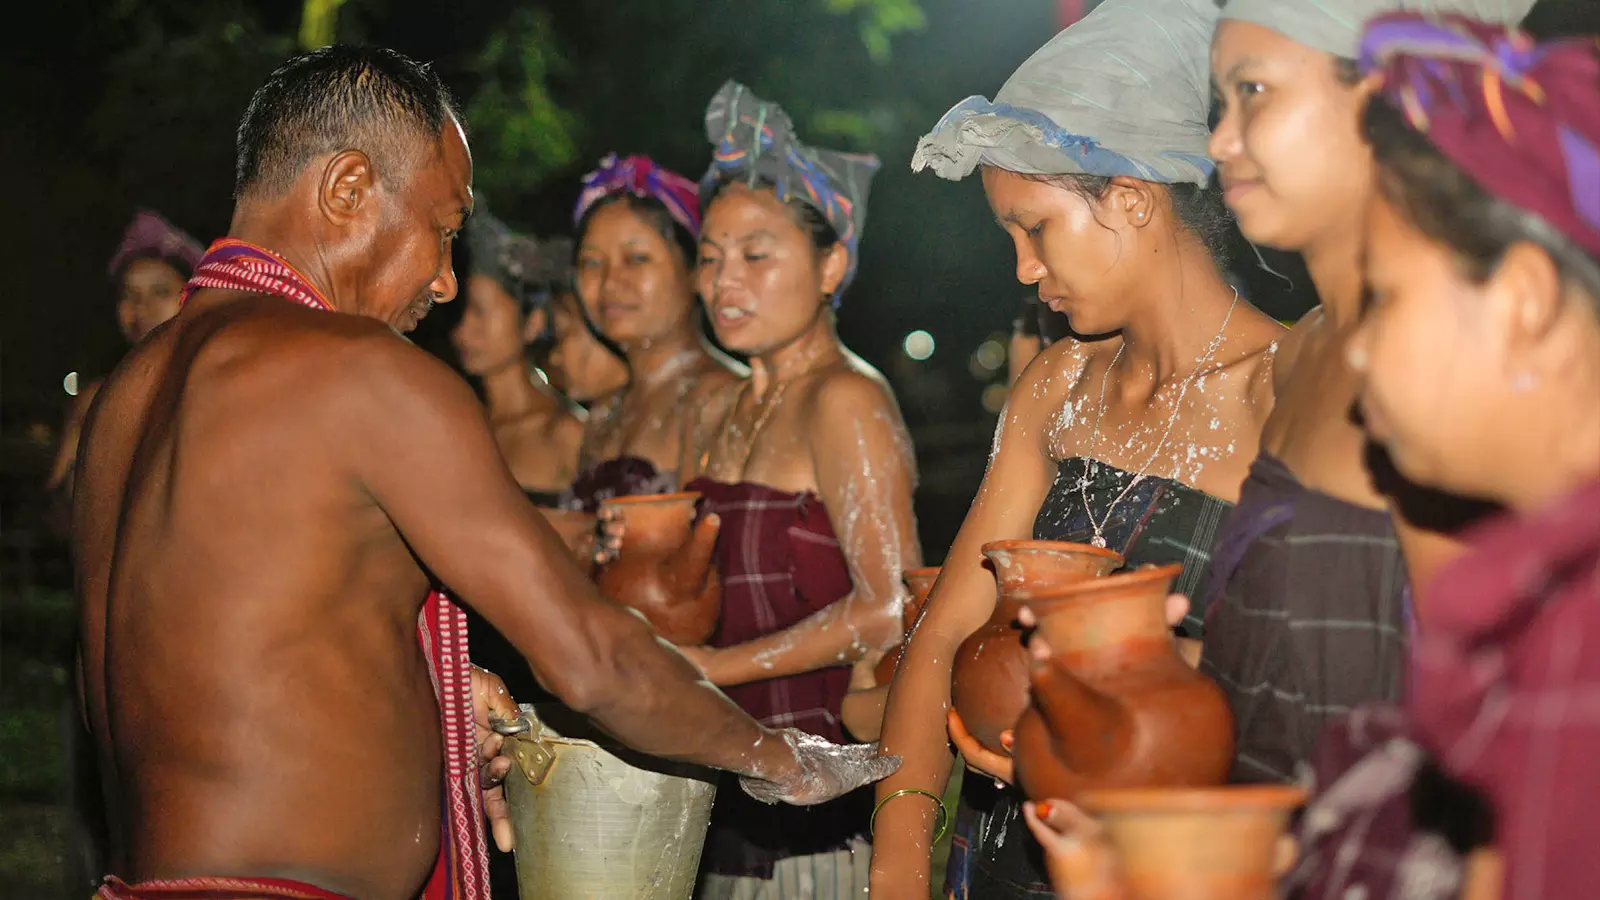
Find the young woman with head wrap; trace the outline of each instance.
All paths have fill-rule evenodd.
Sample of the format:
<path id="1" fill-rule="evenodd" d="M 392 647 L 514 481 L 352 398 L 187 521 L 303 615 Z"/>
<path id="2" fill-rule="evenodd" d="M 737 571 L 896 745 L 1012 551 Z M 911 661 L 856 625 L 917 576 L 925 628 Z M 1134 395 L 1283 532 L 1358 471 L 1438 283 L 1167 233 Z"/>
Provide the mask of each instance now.
<path id="1" fill-rule="evenodd" d="M 1051 41 L 1018 69 L 992 102 L 976 96 L 956 106 L 920 144 L 913 164 L 954 180 L 980 167 L 989 204 L 1016 247 L 1017 277 L 1089 339 L 1064 338 L 1039 353 L 1012 388 L 988 472 L 902 658 L 890 695 L 882 744 L 906 759 L 901 771 L 881 784 L 874 842 L 873 894 L 895 898 L 927 896 L 931 840 L 951 760 L 945 738 L 952 662 L 958 646 L 992 613 L 997 592 L 979 549 L 989 541 L 1032 537 L 1095 543 L 1123 553 L 1130 564 L 1183 563 L 1180 591 L 1202 582 L 1214 531 L 1236 497 L 1262 422 L 1270 411 L 1272 355 L 1283 328 L 1237 297 L 1218 265 L 1228 217 L 1207 183 L 1205 55 L 1216 13 L 1211 0 L 1111 0 Z M 947 883 L 956 897 L 1048 897 L 1051 892 L 1020 817 L 1020 794 L 983 779 L 967 779 Z M 1009 779 L 1009 759 L 976 745 L 953 720 L 950 731 L 970 765 Z M 1198 630 L 1198 606 L 1187 630 Z"/>
<path id="2" fill-rule="evenodd" d="M 837 740 L 843 738 L 842 703 L 856 673 L 870 682 L 872 666 L 898 637 L 903 571 L 921 564 L 912 504 L 915 471 L 911 445 L 892 392 L 882 376 L 839 342 L 833 315 L 855 272 L 875 158 L 813 148 L 798 141 L 786 112 L 731 81 L 712 98 L 705 119 L 714 159 L 700 187 L 703 220 L 695 279 L 720 344 L 750 359 L 751 374 L 700 410 L 693 422 L 698 451 L 687 488 L 703 494 L 702 512 L 722 520 L 715 555 L 723 586 L 722 617 L 708 647 L 684 648 L 711 681 L 760 721 L 780 722 Z M 702 898 L 860 897 L 867 884 L 868 848 L 864 838 L 871 795 L 864 791 L 829 804 L 804 810 L 757 805 L 731 791 L 720 795 L 705 853 Z"/>
<path id="3" fill-rule="evenodd" d="M 116 313 L 120 331 L 131 345 L 178 313 L 180 292 L 205 250 L 199 242 L 152 211 L 139 211 L 126 228 L 123 239 L 107 268 L 117 290 Z M 78 444 L 85 416 L 101 383 L 97 380 L 81 386 L 65 420 L 45 490 L 70 494 Z"/>
<path id="4" fill-rule="evenodd" d="M 1302 861 L 1285 885 L 1288 897 L 1390 900 L 1505 897 L 1526 900 L 1591 896 L 1592 852 L 1600 833 L 1594 758 L 1600 739 L 1588 701 L 1600 683 L 1600 661 L 1581 649 L 1600 627 L 1600 42 L 1588 37 L 1537 45 L 1524 34 L 1463 17 L 1396 14 L 1369 24 L 1361 57 L 1379 95 L 1368 107 L 1364 127 L 1374 155 L 1377 192 L 1364 214 L 1363 261 L 1370 299 L 1345 346 L 1366 428 L 1405 476 L 1423 484 L 1498 502 L 1509 511 L 1465 534 L 1465 553 L 1442 568 L 1422 598 L 1406 709 L 1362 709 L 1327 735 L 1317 757 L 1316 796 L 1301 819 Z M 1033 820 L 1060 870 L 1077 876 L 1057 883 L 1070 899 L 1117 896 L 1113 870 L 1083 819 L 1052 802 L 1052 828 Z M 1441 809 L 1436 768 L 1483 790 L 1493 803 L 1493 839 L 1505 866 L 1480 850 L 1465 867 L 1459 853 L 1489 838 L 1486 828 L 1464 840 L 1460 810 Z M 1077 843 L 1065 843 L 1059 830 L 1079 830 Z"/>
<path id="5" fill-rule="evenodd" d="M 1467 503 L 1407 485 L 1366 439 L 1352 415 L 1356 377 L 1343 355 L 1360 310 L 1363 217 L 1372 188 L 1372 154 L 1359 134 L 1358 119 L 1373 83 L 1362 80 L 1355 61 L 1361 24 L 1369 15 L 1402 7 L 1471 10 L 1491 19 L 1516 20 L 1532 0 L 1229 0 L 1222 10 L 1211 52 L 1212 79 L 1219 94 L 1220 116 L 1210 144 L 1229 203 L 1248 239 L 1303 254 L 1322 303 L 1294 327 L 1281 347 L 1275 379 L 1277 402 L 1241 500 L 1218 544 L 1202 670 L 1222 683 L 1234 713 L 1237 733 L 1235 781 L 1289 781 L 1310 757 L 1319 733 L 1359 704 L 1399 697 L 1409 612 L 1408 575 L 1422 580 L 1455 543 L 1423 524 L 1453 528 L 1475 511 Z"/>
<path id="6" fill-rule="evenodd" d="M 533 366 L 530 347 L 549 343 L 563 295 L 570 293 L 572 242 L 564 239 L 541 241 L 515 233 L 486 210 L 481 197 L 456 249 L 465 309 L 450 337 L 466 373 L 480 381 L 488 420 L 501 453 L 514 478 L 537 507 L 555 507 L 563 490 L 574 480 L 585 418 L 583 410 L 553 389 Z M 500 675 L 511 695 L 526 703 L 550 699 L 549 693 L 537 682 L 522 653 L 481 615 L 465 607 L 473 663 Z M 508 853 L 490 855 L 489 875 L 494 892 L 516 893 L 515 864 Z M 593 552 L 592 541 L 583 536 L 571 545 L 576 556 L 587 557 Z M 619 358 L 608 353 L 618 373 L 626 376 Z M 575 336 L 569 331 L 557 341 L 571 342 Z"/>
<path id="7" fill-rule="evenodd" d="M 585 315 L 603 337 L 623 351 L 631 377 L 626 387 L 594 403 L 580 454 L 580 475 L 563 504 L 593 511 L 604 498 L 670 490 L 690 461 L 685 429 L 691 413 L 744 373 L 739 365 L 713 348 L 704 335 L 694 287 L 693 265 L 700 220 L 696 183 L 639 155 L 620 159 L 612 153 L 586 178 L 576 207 L 577 239 L 575 284 Z"/>
<path id="8" fill-rule="evenodd" d="M 557 296 L 570 278 L 571 242 L 562 240 L 539 241 L 514 233 L 481 207 L 467 225 L 461 249 L 466 256 L 465 309 L 451 337 L 465 372 L 481 381 L 490 422 L 511 472 L 536 505 L 551 507 L 575 478 L 579 446 L 584 432 L 583 413 L 554 391 L 530 363 L 529 346 L 548 337 Z"/>

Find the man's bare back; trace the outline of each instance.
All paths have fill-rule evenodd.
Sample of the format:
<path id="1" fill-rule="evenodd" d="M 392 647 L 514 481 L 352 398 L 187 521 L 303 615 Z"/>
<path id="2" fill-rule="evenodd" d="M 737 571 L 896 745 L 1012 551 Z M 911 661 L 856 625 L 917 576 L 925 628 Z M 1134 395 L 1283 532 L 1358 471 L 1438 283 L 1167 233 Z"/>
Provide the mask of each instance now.
<path id="1" fill-rule="evenodd" d="M 232 873 L 298 878 L 356 897 L 403 897 L 416 891 L 438 852 L 440 767 L 438 712 L 415 628 L 429 580 L 350 463 L 369 451 L 345 414 L 365 401 L 349 375 L 367 343 L 402 340 L 378 323 L 296 307 L 282 300 L 245 296 L 182 317 L 140 348 L 108 379 L 92 417 L 77 500 L 88 708 L 99 736 L 116 846 L 114 869 L 129 878 Z M 306 871 L 269 871 L 284 858 L 302 860 Z M 378 791 L 366 775 L 379 767 L 385 773 Z"/>

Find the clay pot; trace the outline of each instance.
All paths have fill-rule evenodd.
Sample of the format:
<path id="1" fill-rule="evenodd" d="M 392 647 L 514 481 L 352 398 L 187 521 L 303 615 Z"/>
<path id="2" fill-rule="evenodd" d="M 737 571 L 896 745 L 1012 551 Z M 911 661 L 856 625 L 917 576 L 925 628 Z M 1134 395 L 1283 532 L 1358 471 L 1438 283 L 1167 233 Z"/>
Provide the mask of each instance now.
<path id="1" fill-rule="evenodd" d="M 1277 875 L 1291 858 L 1281 840 L 1291 813 L 1305 801 L 1307 792 L 1294 786 L 1266 785 L 1204 789 L 1131 789 L 1086 791 L 1078 797 L 1081 807 L 1102 821 L 1107 839 L 1118 856 L 1128 900 L 1277 900 Z"/>
<path id="2" fill-rule="evenodd" d="M 873 670 L 877 685 L 888 684 L 892 678 L 903 649 L 904 641 L 908 639 L 912 628 L 923 607 L 940 570 L 939 567 L 924 567 L 904 572 L 903 578 L 911 594 L 901 611 L 903 630 L 902 644 L 888 650 Z"/>
<path id="3" fill-rule="evenodd" d="M 1000 732 L 1013 727 L 1027 704 L 1028 658 L 1023 643 L 1024 633 L 1015 618 L 1023 605 L 1032 606 L 1038 615 L 1045 611 L 1039 598 L 1052 588 L 1103 576 L 1122 565 L 1123 557 L 1112 551 L 1083 544 L 1029 540 L 986 543 L 982 549 L 996 571 L 998 594 L 995 609 L 988 621 L 962 643 L 955 656 L 952 675 L 952 703 L 970 734 L 987 749 L 1005 755 L 1009 752 L 999 744 Z"/>
<path id="4" fill-rule="evenodd" d="M 596 515 L 582 511 L 542 507 L 538 507 L 539 511 L 571 552 L 583 571 L 592 574 L 593 566 L 592 556 L 594 544 L 591 538 L 595 534 L 597 523 Z"/>
<path id="5" fill-rule="evenodd" d="M 1016 780 L 1030 798 L 1073 798 L 1083 789 L 1105 787 L 1205 787 L 1223 783 L 1235 751 L 1233 722 L 1225 697 L 1215 682 L 1195 671 L 1181 657 L 1165 616 L 1165 601 L 1182 566 L 1151 567 L 1063 587 L 1033 603 L 1040 616 L 1035 636 L 1048 642 L 1052 658 L 1030 671 L 1031 704 L 1015 725 Z"/>
<path id="6" fill-rule="evenodd" d="M 664 639 L 679 645 L 702 645 L 713 635 L 720 611 L 721 581 L 711 563 L 718 530 L 715 520 L 703 520 L 692 529 L 698 492 L 620 497 L 603 501 L 600 512 L 618 517 L 625 530 L 617 557 L 601 569 L 596 581 L 603 594 L 642 613 Z"/>
<path id="7" fill-rule="evenodd" d="M 1057 587 L 1108 574 L 1123 564 L 1123 557 L 1114 551 L 1085 544 L 1038 540 L 1008 540 L 987 543 L 981 548 L 994 570 L 1001 596 L 1024 601 L 1041 592 L 1050 592 Z"/>

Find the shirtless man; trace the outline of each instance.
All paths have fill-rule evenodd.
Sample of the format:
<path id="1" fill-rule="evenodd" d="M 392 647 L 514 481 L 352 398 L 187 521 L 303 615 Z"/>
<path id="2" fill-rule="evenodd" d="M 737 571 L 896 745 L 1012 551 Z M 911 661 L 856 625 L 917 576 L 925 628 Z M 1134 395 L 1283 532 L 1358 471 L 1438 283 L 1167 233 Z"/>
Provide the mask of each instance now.
<path id="1" fill-rule="evenodd" d="M 274 293 L 200 289 L 168 327 L 137 348 L 108 379 L 88 417 L 74 511 L 86 708 L 105 776 L 113 870 L 127 882 L 227 877 L 218 897 L 263 897 L 259 879 L 294 881 L 293 896 L 410 900 L 420 893 L 440 848 L 442 752 L 439 713 L 415 630 L 432 575 L 453 588 L 523 652 L 541 683 L 623 741 L 647 753 L 735 770 L 762 800 L 817 803 L 893 770 L 893 759 L 758 725 L 705 682 L 637 616 L 599 597 L 509 474 L 470 389 L 444 365 L 399 336 L 457 291 L 449 251 L 472 206 L 470 153 L 446 88 L 426 68 L 389 51 L 332 47 L 295 59 L 274 73 L 252 101 L 239 131 L 237 204 L 229 235 L 336 313 Z M 148 897 L 156 891 L 109 880 L 104 896 Z"/>

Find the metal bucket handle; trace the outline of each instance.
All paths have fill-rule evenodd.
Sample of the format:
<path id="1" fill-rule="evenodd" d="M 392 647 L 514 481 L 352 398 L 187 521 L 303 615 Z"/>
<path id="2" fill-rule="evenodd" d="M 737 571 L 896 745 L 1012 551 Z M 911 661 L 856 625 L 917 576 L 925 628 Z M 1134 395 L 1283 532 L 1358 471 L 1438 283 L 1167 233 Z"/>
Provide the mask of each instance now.
<path id="1" fill-rule="evenodd" d="M 542 783 L 548 775 L 556 760 L 554 749 L 545 741 L 541 724 L 531 705 L 523 704 L 517 718 L 510 720 L 491 717 L 491 728 L 505 737 L 510 754 L 517 762 L 530 783 L 536 786 Z"/>

